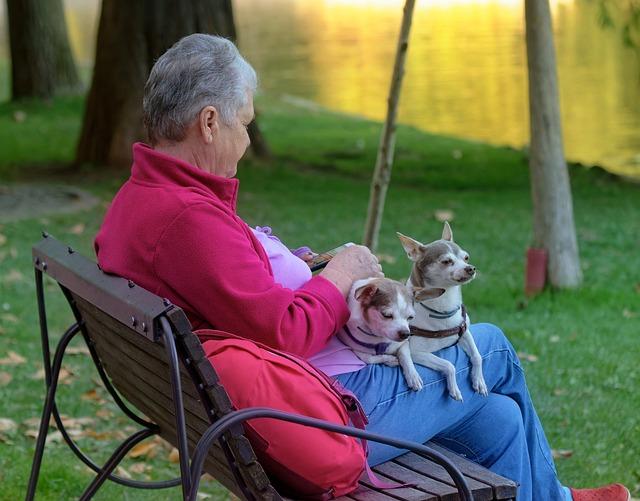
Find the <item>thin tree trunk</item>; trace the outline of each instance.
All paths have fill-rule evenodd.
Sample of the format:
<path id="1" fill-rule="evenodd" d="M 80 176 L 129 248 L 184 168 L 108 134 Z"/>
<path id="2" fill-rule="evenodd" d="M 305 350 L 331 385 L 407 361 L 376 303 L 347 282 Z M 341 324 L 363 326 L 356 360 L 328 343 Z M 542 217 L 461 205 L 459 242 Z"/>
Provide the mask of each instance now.
<path id="1" fill-rule="evenodd" d="M 144 86 L 151 68 L 158 57 L 183 36 L 196 32 L 217 34 L 231 39 L 235 38 L 231 0 L 191 0 L 187 2 L 177 2 L 170 0 L 142 0 L 135 2 L 124 0 L 103 0 L 96 51 L 95 68 L 86 108 L 81 135 L 76 154 L 76 164 L 129 165 L 131 160 L 131 144 L 144 139 L 142 116 L 142 101 Z"/>
<path id="2" fill-rule="evenodd" d="M 547 250 L 549 279 L 554 287 L 574 287 L 579 285 L 582 279 L 574 221 L 569 177 L 563 149 L 554 45 L 550 11 L 548 0 L 525 0 L 526 35 L 529 81 L 530 122 L 531 132 L 529 165 L 531 180 L 533 207 L 533 246 Z"/>
<path id="3" fill-rule="evenodd" d="M 379 232 L 383 214 L 386 194 L 390 180 L 394 154 L 397 111 L 406 58 L 409 37 L 415 0 L 406 0 L 403 12 L 403 17 L 398 42 L 395 61 L 388 99 L 387 116 L 384 124 L 377 156 L 375 169 L 370 190 L 370 196 L 365 227 L 363 243 L 373 251 L 377 249 Z"/>
<path id="4" fill-rule="evenodd" d="M 78 89 L 80 84 L 78 75 L 69 44 L 62 0 L 7 0 L 7 11 L 12 67 L 12 99 L 33 98 L 51 98 L 57 90 Z"/>

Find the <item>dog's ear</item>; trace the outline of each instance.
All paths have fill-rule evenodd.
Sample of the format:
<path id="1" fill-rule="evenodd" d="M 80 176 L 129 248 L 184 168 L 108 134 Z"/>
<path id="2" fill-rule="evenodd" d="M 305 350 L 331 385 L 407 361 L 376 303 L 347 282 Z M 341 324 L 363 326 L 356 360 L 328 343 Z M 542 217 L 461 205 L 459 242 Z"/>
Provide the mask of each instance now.
<path id="1" fill-rule="evenodd" d="M 444 240 L 453 242 L 453 235 L 452 230 L 448 222 L 446 221 L 445 221 L 442 235 L 442 239 Z"/>
<path id="2" fill-rule="evenodd" d="M 377 291 L 379 289 L 375 283 L 370 283 L 357 288 L 354 292 L 354 296 L 357 301 L 364 302 L 370 300 Z"/>
<path id="3" fill-rule="evenodd" d="M 445 293 L 445 289 L 439 288 L 424 288 L 414 287 L 413 290 L 414 299 L 418 301 L 422 301 L 428 299 L 434 299 L 441 296 Z"/>
<path id="4" fill-rule="evenodd" d="M 417 241 L 398 232 L 397 231 L 397 235 L 400 240 L 402 245 L 410 260 L 415 262 L 419 259 L 421 255 L 421 251 L 424 247 L 424 245 Z"/>

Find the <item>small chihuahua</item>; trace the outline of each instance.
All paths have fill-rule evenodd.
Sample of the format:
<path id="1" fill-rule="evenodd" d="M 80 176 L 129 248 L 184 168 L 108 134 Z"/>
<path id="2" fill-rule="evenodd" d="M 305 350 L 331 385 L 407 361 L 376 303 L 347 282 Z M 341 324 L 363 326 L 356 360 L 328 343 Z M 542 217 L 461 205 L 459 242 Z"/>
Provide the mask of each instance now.
<path id="1" fill-rule="evenodd" d="M 432 353 L 459 342 L 461 347 L 469 357 L 472 365 L 471 378 L 473 390 L 486 397 L 488 393 L 482 370 L 482 359 L 469 330 L 469 317 L 462 302 L 460 286 L 468 283 L 476 277 L 476 268 L 469 264 L 469 254 L 455 243 L 450 225 L 445 221 L 441 239 L 425 245 L 409 237 L 398 233 L 402 245 L 413 265 L 407 284 L 414 292 L 416 315 L 410 320 L 411 336 L 408 343 L 411 356 L 414 362 L 441 372 L 446 376 L 448 392 L 453 399 L 462 401 L 462 395 L 457 384 L 455 366 L 448 361 L 438 357 Z"/>
<path id="2" fill-rule="evenodd" d="M 415 390 L 422 389 L 422 381 L 412 361 L 407 340 L 410 335 L 409 322 L 413 320 L 415 313 L 412 292 L 409 288 L 399 282 L 386 278 L 370 278 L 356 281 L 351 288 L 348 299 L 348 303 L 351 313 L 349 321 L 338 333 L 338 338 L 353 350 L 360 359 L 369 364 L 378 364 L 383 363 L 390 366 L 400 366 L 409 387 Z M 437 291 L 432 294 L 441 294 L 443 291 Z"/>

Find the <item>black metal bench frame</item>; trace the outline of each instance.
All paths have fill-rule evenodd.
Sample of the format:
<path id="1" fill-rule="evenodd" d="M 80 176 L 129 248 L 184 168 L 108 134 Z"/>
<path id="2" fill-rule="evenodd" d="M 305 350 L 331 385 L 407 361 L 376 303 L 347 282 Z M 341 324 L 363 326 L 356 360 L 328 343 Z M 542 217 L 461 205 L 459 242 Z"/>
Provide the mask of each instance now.
<path id="1" fill-rule="evenodd" d="M 265 499 L 282 499 L 259 464 L 242 428 L 242 422 L 260 417 L 279 419 L 407 449 L 442 466 L 451 477 L 462 500 L 473 500 L 470 488 L 462 474 L 443 452 L 426 446 L 320 420 L 267 408 L 233 409 L 229 399 L 182 310 L 165 299 L 160 298 L 124 279 L 103 273 L 96 264 L 43 232 L 43 240 L 32 248 L 45 375 L 46 395 L 26 497 L 28 501 L 34 498 L 51 415 L 66 443 L 80 460 L 95 472 L 96 476 L 81 496 L 81 500 L 90 499 L 107 479 L 127 487 L 146 489 L 160 489 L 182 485 L 183 499 L 195 500 L 201 475 L 213 447 L 218 443 L 230 475 L 219 480 L 238 495 L 248 500 Z M 55 402 L 58 379 L 65 351 L 70 341 L 79 333 L 83 336 L 102 382 L 120 409 L 141 427 L 118 446 L 104 465 L 98 465 L 82 452 L 66 430 Z M 88 323 L 96 321 L 87 308 L 95 306 L 97 314 L 106 315 L 118 323 L 118 328 L 131 334 L 131 340 L 163 346 L 168 363 L 175 421 L 169 424 L 166 418 L 162 425 L 148 421 L 129 408 L 112 382 L 100 355 L 100 341 L 93 338 Z M 169 480 L 150 482 L 124 478 L 113 473 L 118 464 L 135 445 L 148 437 L 169 432 L 179 452 L 180 477 Z M 43 283 L 44 272 L 57 281 L 68 301 L 76 320 L 63 334 L 51 356 Z M 186 389 L 184 381 L 191 381 L 208 422 L 190 456 L 183 393 Z M 508 486 L 509 492 L 500 498 L 515 498 L 515 485 Z"/>

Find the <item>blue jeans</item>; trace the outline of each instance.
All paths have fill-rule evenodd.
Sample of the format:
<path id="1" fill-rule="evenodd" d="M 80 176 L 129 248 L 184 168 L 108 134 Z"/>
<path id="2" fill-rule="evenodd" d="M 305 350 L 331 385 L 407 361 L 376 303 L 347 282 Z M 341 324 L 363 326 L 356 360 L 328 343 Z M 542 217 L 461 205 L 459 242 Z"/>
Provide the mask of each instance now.
<path id="1" fill-rule="evenodd" d="M 415 365 L 424 382 L 424 388 L 418 392 L 408 389 L 400 368 L 381 365 L 369 365 L 358 371 L 337 376 L 340 382 L 358 397 L 369 419 L 368 430 L 422 443 L 432 440 L 518 483 L 518 501 L 555 501 L 571 499 L 568 489 L 559 483 L 551 452 L 528 391 L 523 370 L 514 349 L 499 328 L 490 324 L 476 324 L 471 326 L 471 331 L 483 360 L 483 372 L 490 394 L 484 398 L 472 390 L 470 376 L 470 364 L 467 356 L 457 345 L 438 351 L 437 355 L 448 360 L 456 367 L 457 381 L 465 402 L 454 401 L 448 394 L 444 374 L 422 366 Z M 373 466 L 400 455 L 403 451 L 377 443 L 370 443 L 369 463 Z"/>

